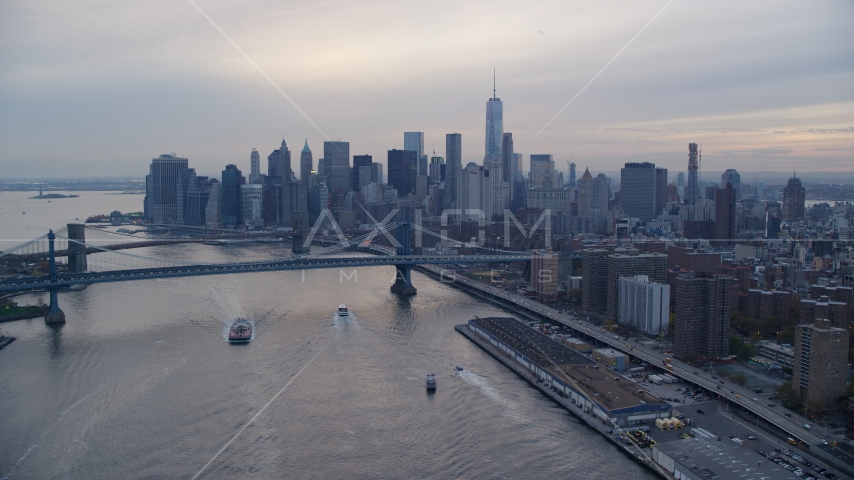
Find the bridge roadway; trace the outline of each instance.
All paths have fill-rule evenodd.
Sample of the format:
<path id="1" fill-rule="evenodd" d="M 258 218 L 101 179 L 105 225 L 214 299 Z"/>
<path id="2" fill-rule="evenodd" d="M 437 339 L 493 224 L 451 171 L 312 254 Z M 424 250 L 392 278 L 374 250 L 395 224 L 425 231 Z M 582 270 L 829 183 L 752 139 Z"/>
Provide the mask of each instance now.
<path id="1" fill-rule="evenodd" d="M 601 332 L 601 327 L 593 325 L 522 296 L 507 292 L 435 267 L 424 266 L 433 272 L 466 284 L 468 286 L 488 293 L 518 307 L 526 309 L 554 322 L 558 322 L 611 347 L 615 349 L 654 365 L 663 365 L 664 358 L 672 358 L 662 353 L 648 348 L 635 342 L 616 339 L 614 335 Z M 705 389 L 713 394 L 723 394 L 732 390 L 741 395 L 741 400 L 728 395 L 729 401 L 756 415 L 795 438 L 811 445 L 820 445 L 822 438 L 802 426 L 806 421 L 801 417 L 795 415 L 791 418 L 784 416 L 782 412 L 765 404 L 769 400 L 760 398 L 753 391 L 728 382 L 723 385 L 711 378 L 711 374 L 702 372 L 699 368 L 674 359 L 670 359 L 674 369 L 668 373 Z M 718 385 L 727 390 L 717 390 Z"/>
<path id="2" fill-rule="evenodd" d="M 52 282 L 48 276 L 9 279 L 0 281 L 0 291 L 9 291 L 39 288 L 54 288 L 82 284 L 101 283 L 163 278 L 273 271 L 331 268 L 351 268 L 372 266 L 440 264 L 517 262 L 530 260 L 530 254 L 515 254 L 485 255 L 419 255 L 399 256 L 325 257 L 302 259 L 291 259 L 269 262 L 255 262 L 232 264 L 208 264 L 84 273 L 58 275 L 56 281 Z"/>

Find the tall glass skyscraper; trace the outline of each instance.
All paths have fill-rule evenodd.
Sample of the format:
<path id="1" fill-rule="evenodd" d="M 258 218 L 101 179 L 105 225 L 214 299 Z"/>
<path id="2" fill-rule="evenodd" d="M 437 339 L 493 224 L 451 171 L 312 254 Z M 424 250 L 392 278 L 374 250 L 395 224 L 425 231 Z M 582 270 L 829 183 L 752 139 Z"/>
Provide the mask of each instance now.
<path id="1" fill-rule="evenodd" d="M 345 193 L 349 191 L 351 183 L 349 152 L 349 142 L 335 141 L 324 141 L 324 162 L 323 173 L 326 177 L 327 188 L 331 192 L 337 191 L 340 193 Z"/>
<path id="2" fill-rule="evenodd" d="M 488 100 L 486 108 L 486 126 L 485 147 L 484 166 L 491 169 L 493 167 L 492 163 L 501 161 L 502 144 L 503 136 L 503 104 L 500 98 L 495 97 L 495 89 L 494 96 Z"/>
<path id="3" fill-rule="evenodd" d="M 404 145 L 403 150 L 407 150 L 416 152 L 417 158 L 417 175 L 428 175 L 426 160 L 422 166 L 422 157 L 424 157 L 424 132 L 404 132 Z"/>
<path id="4" fill-rule="evenodd" d="M 457 208 L 457 198 L 458 180 L 461 174 L 462 167 L 461 160 L 461 134 L 457 133 L 446 134 L 446 151 L 445 149 L 446 161 L 445 191 L 446 199 L 444 204 L 446 209 Z"/>
<path id="5" fill-rule="evenodd" d="M 509 207 L 509 196 L 504 182 L 502 149 L 504 140 L 503 127 L 503 104 L 497 96 L 494 83 L 493 97 L 488 100 L 486 107 L 486 125 L 484 167 L 488 169 L 492 184 L 491 211 L 487 211 L 486 215 L 502 215 L 505 207 Z"/>
<path id="6" fill-rule="evenodd" d="M 261 184 L 260 161 L 260 157 L 258 151 L 253 147 L 250 157 L 250 184 Z"/>

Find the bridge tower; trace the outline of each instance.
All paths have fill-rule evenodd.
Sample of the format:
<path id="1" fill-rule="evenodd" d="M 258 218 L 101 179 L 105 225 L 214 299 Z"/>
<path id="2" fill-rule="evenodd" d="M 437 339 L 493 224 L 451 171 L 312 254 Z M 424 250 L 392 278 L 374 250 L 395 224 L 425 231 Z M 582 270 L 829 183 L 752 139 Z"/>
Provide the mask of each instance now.
<path id="1" fill-rule="evenodd" d="M 294 255 L 301 254 L 305 254 L 310 252 L 310 245 L 304 245 L 309 230 L 308 213 L 306 212 L 294 212 L 292 215 L 293 233 L 292 240 L 292 252 Z"/>
<path id="2" fill-rule="evenodd" d="M 55 256 L 55 248 L 54 244 L 56 236 L 50 229 L 48 236 L 49 242 L 49 282 L 54 285 L 48 287 L 50 298 L 50 304 L 48 312 L 44 316 L 46 323 L 65 323 L 65 314 L 60 308 L 59 310 L 57 292 L 59 287 L 55 286 L 57 282 L 57 276 Z"/>
<path id="3" fill-rule="evenodd" d="M 411 264 L 395 264 L 396 272 L 395 281 L 391 288 L 391 292 L 402 295 L 413 295 L 418 292 L 411 282 Z M 399 245 L 397 251 L 397 256 L 406 256 L 411 255 L 410 226 L 409 222 L 404 222 L 397 228 L 397 241 Z"/>
<path id="4" fill-rule="evenodd" d="M 69 273 L 82 273 L 88 270 L 86 247 L 82 243 L 85 243 L 85 224 L 68 223 L 67 225 L 68 239 L 80 242 L 80 243 L 68 242 L 68 267 Z"/>

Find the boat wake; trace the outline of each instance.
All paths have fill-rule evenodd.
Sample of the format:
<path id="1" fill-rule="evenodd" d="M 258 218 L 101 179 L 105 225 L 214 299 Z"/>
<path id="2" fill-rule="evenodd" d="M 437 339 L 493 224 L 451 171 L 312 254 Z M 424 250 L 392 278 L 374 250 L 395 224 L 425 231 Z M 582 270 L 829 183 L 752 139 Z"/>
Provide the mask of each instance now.
<path id="1" fill-rule="evenodd" d="M 479 389 L 480 393 L 496 403 L 503 408 L 502 415 L 515 420 L 521 423 L 528 423 L 528 419 L 523 415 L 518 412 L 518 403 L 502 396 L 495 388 L 490 385 L 486 379 L 470 371 L 464 369 L 456 372 L 460 378 L 467 383 Z"/>

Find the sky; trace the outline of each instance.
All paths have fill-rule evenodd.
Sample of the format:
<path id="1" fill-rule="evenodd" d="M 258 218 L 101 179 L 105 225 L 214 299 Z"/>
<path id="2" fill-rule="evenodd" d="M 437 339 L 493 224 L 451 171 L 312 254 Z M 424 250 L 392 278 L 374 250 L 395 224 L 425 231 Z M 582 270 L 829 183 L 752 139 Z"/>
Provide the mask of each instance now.
<path id="1" fill-rule="evenodd" d="M 306 138 L 317 162 L 324 139 L 350 141 L 350 154 L 370 154 L 385 164 L 388 149 L 403 147 L 403 131 L 425 131 L 425 154 L 444 156 L 446 133 L 462 133 L 463 163 L 483 161 L 486 100 L 492 96 L 494 68 L 497 92 L 504 105 L 504 130 L 514 134 L 515 150 L 524 154 L 526 169 L 529 153 L 553 153 L 558 170 L 565 171 L 571 158 L 581 172 L 617 171 L 627 161 L 648 161 L 669 169 L 672 177 L 687 167 L 688 142 L 702 143 L 703 170 L 854 172 L 854 0 L 771 1 L 691 0 L 515 2 L 272 1 L 154 0 L 144 2 L 3 0 L 0 4 L 0 178 L 41 177 L 145 176 L 152 157 L 175 151 L 201 174 L 217 175 L 229 162 L 248 172 L 251 148 L 257 148 L 263 159 L 285 139 L 296 160 Z"/>

